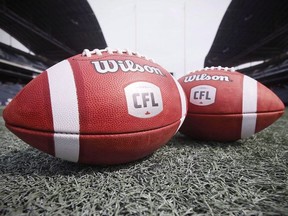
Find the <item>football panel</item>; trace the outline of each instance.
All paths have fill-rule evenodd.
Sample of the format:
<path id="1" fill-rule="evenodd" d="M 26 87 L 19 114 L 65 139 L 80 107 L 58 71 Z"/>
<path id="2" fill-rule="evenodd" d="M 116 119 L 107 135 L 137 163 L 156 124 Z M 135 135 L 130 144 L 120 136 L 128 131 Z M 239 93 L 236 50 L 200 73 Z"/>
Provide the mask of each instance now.
<path id="1" fill-rule="evenodd" d="M 28 128 L 41 131 L 53 131 L 53 122 L 51 109 L 50 100 L 49 88 L 47 80 L 47 74 L 48 73 L 44 72 L 26 85 L 13 99 L 6 107 L 3 112 L 3 118 L 7 124 L 12 125 L 23 128 Z"/>
<path id="2" fill-rule="evenodd" d="M 284 111 L 275 111 L 277 112 L 255 113 L 238 114 L 230 115 L 224 115 L 190 114 L 188 112 L 188 115 L 179 131 L 195 139 L 204 140 L 227 141 L 232 141 L 243 138 L 246 138 L 264 129 L 273 123 L 280 118 Z"/>
<path id="3" fill-rule="evenodd" d="M 179 95 L 175 81 L 166 70 L 155 64 L 149 61 L 132 56 L 125 56 L 133 60 L 135 64 L 158 67 L 163 75 L 147 73 L 148 72 L 125 72 L 121 71 L 119 66 L 118 70 L 112 73 L 100 73 L 96 71 L 94 64 L 100 60 L 104 62 L 113 59 L 115 66 L 118 60 L 123 62 L 125 58 L 124 54 L 120 55 L 104 56 L 105 57 L 93 56 L 91 58 L 77 57 L 73 57 L 69 59 L 74 72 L 75 82 L 77 89 L 81 133 L 105 134 L 114 133 L 133 132 L 158 128 L 172 123 L 178 121 L 181 117 L 182 108 Z M 132 91 L 136 91 L 136 103 L 141 108 L 147 106 L 147 113 L 149 113 L 151 106 L 162 106 L 161 113 L 149 118 L 139 118 L 134 116 L 129 113 L 128 105 L 135 106 L 135 101 L 129 104 L 128 99 L 132 95 Z M 125 89 L 135 84 L 136 88 L 138 83 L 149 83 L 147 85 L 143 84 L 143 88 L 152 89 L 153 95 L 149 92 L 144 96 L 137 88 L 127 91 Z M 155 97 L 159 91 L 161 96 Z"/>
<path id="4" fill-rule="evenodd" d="M 55 155 L 54 146 L 54 137 L 52 133 L 43 132 L 39 131 L 30 130 L 12 126 L 7 124 L 6 123 L 6 127 L 18 137 L 22 140 L 30 145 L 35 148 L 40 150 L 53 156 Z"/>
<path id="5" fill-rule="evenodd" d="M 233 141 L 241 138 L 241 133 L 242 115 L 218 115 L 196 114 L 192 114 L 188 113 L 186 118 L 181 128 L 180 127 L 180 132 L 193 138 L 199 140 L 204 140 L 225 141 Z"/>
<path id="6" fill-rule="evenodd" d="M 175 133 L 180 123 L 178 120 L 178 122 L 164 127 L 152 130 L 133 133 L 124 134 L 106 135 L 81 135 L 80 137 L 81 143 L 79 163 L 97 164 L 101 164 L 103 165 L 124 163 L 140 159 L 146 156 L 152 154 L 156 150 L 167 143 Z"/>
<path id="7" fill-rule="evenodd" d="M 227 114 L 265 112 L 284 110 L 284 104 L 271 90 L 254 79 L 237 72 L 225 72 L 217 70 L 209 70 L 207 71 L 195 72 L 179 79 L 179 81 L 184 89 L 188 99 L 190 99 L 189 104 L 189 110 L 194 111 L 190 113 L 208 113 L 206 114 L 220 113 Z M 204 80 L 204 78 L 208 76 L 213 77 L 214 75 L 221 77 L 227 76 L 229 81 L 225 82 L 224 81 Z M 211 99 L 211 90 L 215 89 L 215 97 L 212 102 L 207 99 Z M 201 86 L 205 86 L 212 87 L 210 92 L 208 87 L 203 88 L 201 93 Z M 202 76 L 203 80 L 199 79 L 197 82 L 196 76 Z M 190 79 L 194 81 L 190 82 L 184 82 Z M 195 104 L 191 103 L 191 100 L 194 100 Z M 206 102 L 209 105 L 204 106 Z"/>
<path id="8" fill-rule="evenodd" d="M 156 128 L 178 121 L 181 117 L 181 105 L 179 94 L 175 82 L 168 73 L 164 76 L 166 85 L 163 85 L 163 76 L 150 74 L 143 76 L 141 73 L 123 74 L 127 76 L 116 76 L 113 74 L 107 75 L 101 80 L 91 68 L 88 69 L 84 67 L 92 67 L 92 63 L 86 59 L 81 62 L 84 68 L 80 69 L 79 63 L 74 60 L 71 68 L 69 61 L 65 60 L 55 65 L 48 69 L 28 84 L 10 104 L 6 108 L 3 115 L 6 122 L 11 125 L 41 131 L 54 131 L 66 133 L 81 133 L 102 133 L 129 132 L 138 131 Z M 142 119 L 136 118 L 128 114 L 127 108 L 127 104 L 124 91 L 125 86 L 138 80 L 147 80 L 149 75 L 153 78 L 153 82 L 160 86 L 163 99 L 163 110 L 160 114 L 149 119 Z M 119 91 L 113 87 L 109 86 L 111 79 L 124 83 Z M 114 94 L 107 93 L 107 88 L 113 90 Z M 176 103 L 175 98 L 180 101 Z M 107 111 L 112 107 L 111 112 Z M 101 81 L 105 80 L 104 85 Z M 171 89 L 176 91 L 170 92 Z"/>
<path id="9" fill-rule="evenodd" d="M 212 71 L 208 71 L 198 72 L 192 73 L 179 79 L 179 81 L 184 90 L 188 100 L 188 113 L 224 114 L 229 114 L 242 113 L 243 95 L 243 75 L 235 72 Z M 217 80 L 205 80 L 203 77 L 203 80 L 194 80 L 195 75 L 197 77 L 205 76 L 216 77 L 221 77 Z M 190 83 L 189 78 L 193 80 Z"/>
<path id="10" fill-rule="evenodd" d="M 259 113 L 266 112 L 280 111 L 284 111 L 285 107 L 283 103 L 276 94 L 265 86 L 258 82 L 258 98 L 257 109 Z"/>
<path id="11" fill-rule="evenodd" d="M 177 122 L 172 124 L 158 129 L 133 133 L 121 134 L 99 135 L 88 135 L 66 134 L 58 134 L 29 130 L 6 125 L 8 129 L 18 136 L 21 139 L 33 147 L 54 156 L 68 161 L 93 164 L 115 164 L 128 162 L 142 158 L 152 153 L 159 148 L 167 143 L 175 133 L 181 121 Z"/>
<path id="12" fill-rule="evenodd" d="M 257 116 L 257 122 L 255 131 L 258 132 L 264 129 L 272 124 L 276 121 L 284 114 L 284 110 L 282 111 L 269 112 L 263 113 L 258 113 Z"/>

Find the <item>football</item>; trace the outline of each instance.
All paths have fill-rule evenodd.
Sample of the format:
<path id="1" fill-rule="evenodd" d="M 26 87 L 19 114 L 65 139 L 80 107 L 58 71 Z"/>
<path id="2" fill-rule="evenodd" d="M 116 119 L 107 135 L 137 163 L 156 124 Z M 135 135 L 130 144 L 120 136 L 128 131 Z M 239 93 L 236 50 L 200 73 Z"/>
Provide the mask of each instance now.
<path id="1" fill-rule="evenodd" d="M 227 141 L 234 141 L 239 139 L 248 137 L 262 130 L 277 120 L 284 112 L 284 105 L 280 99 L 269 89 L 256 80 L 238 72 L 233 69 L 225 67 L 211 67 L 189 73 L 178 80 L 184 90 L 187 97 L 188 105 L 188 111 L 186 119 L 180 129 L 180 132 L 195 139 L 202 140 Z"/>
<path id="2" fill-rule="evenodd" d="M 6 127 L 21 139 L 32 146 L 55 157 L 74 162 L 103 165 L 125 163 L 142 158 L 150 154 L 168 142 L 171 137 L 177 132 L 185 118 L 187 110 L 187 104 L 185 94 L 179 83 L 162 67 L 150 59 L 132 51 L 106 48 L 102 50 L 97 49 L 90 51 L 86 48 L 82 53 L 64 60 L 47 69 L 24 87 L 9 104 L 3 112 Z"/>

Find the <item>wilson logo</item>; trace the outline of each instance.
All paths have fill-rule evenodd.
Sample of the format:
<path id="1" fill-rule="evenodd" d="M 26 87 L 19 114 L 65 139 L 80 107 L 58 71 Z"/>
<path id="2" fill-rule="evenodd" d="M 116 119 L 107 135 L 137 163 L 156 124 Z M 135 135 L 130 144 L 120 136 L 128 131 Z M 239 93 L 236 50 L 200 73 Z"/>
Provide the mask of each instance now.
<path id="1" fill-rule="evenodd" d="M 146 65 L 141 65 L 137 64 L 130 60 L 126 60 L 122 61 L 118 60 L 103 60 L 101 61 L 92 61 L 92 65 L 93 64 L 96 71 L 101 74 L 111 73 L 115 73 L 116 72 L 120 69 L 124 72 L 142 72 L 140 73 L 147 72 L 153 74 L 164 76 L 165 76 L 161 71 L 159 68 L 154 67 Z"/>
<path id="2" fill-rule="evenodd" d="M 195 75 L 186 76 L 184 80 L 185 83 L 189 82 L 198 81 L 208 81 L 210 80 L 215 81 L 219 81 L 230 82 L 229 76 L 220 75 L 216 75 L 200 74 L 197 75 L 193 74 Z"/>

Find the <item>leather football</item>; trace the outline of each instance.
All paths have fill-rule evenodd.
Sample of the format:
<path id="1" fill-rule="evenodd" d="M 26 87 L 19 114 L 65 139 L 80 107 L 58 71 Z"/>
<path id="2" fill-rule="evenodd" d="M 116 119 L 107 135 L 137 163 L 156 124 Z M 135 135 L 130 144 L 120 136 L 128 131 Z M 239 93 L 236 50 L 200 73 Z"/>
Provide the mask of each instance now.
<path id="1" fill-rule="evenodd" d="M 93 164 L 116 164 L 130 162 L 145 157 L 167 143 L 178 130 L 186 116 L 187 106 L 185 95 L 180 85 L 163 67 L 139 54 L 128 50 L 107 49 L 101 50 L 96 49 L 92 51 L 85 49 L 82 54 L 71 57 L 56 64 L 39 75 L 22 89 L 4 110 L 3 115 L 7 128 L 28 144 L 40 150 L 56 157 L 75 162 Z"/>
<path id="2" fill-rule="evenodd" d="M 269 89 L 256 80 L 229 68 L 217 67 L 212 67 L 192 72 L 180 78 L 179 81 L 185 92 L 188 102 L 188 111 L 187 116 L 180 130 L 180 132 L 195 139 L 202 140 L 228 141 L 232 141 L 248 137 L 262 130 L 270 125 L 278 119 L 284 112 L 284 105 L 280 99 Z"/>

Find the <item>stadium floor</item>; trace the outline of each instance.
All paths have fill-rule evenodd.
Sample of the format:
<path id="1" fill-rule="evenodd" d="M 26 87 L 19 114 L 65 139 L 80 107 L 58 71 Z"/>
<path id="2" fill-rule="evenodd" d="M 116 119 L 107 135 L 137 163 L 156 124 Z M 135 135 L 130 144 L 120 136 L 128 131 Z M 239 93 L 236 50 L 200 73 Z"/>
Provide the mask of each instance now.
<path id="1" fill-rule="evenodd" d="M 71 163 L 54 158 L 35 149 L 24 143 L 7 130 L 4 125 L 4 120 L 0 116 L 0 215 L 161 215 L 288 215 L 288 111 L 287 107 L 284 116 L 271 126 L 250 138 L 229 143 L 207 142 L 194 141 L 178 133 L 167 145 L 140 161 L 123 165 L 106 167 L 92 166 Z"/>

